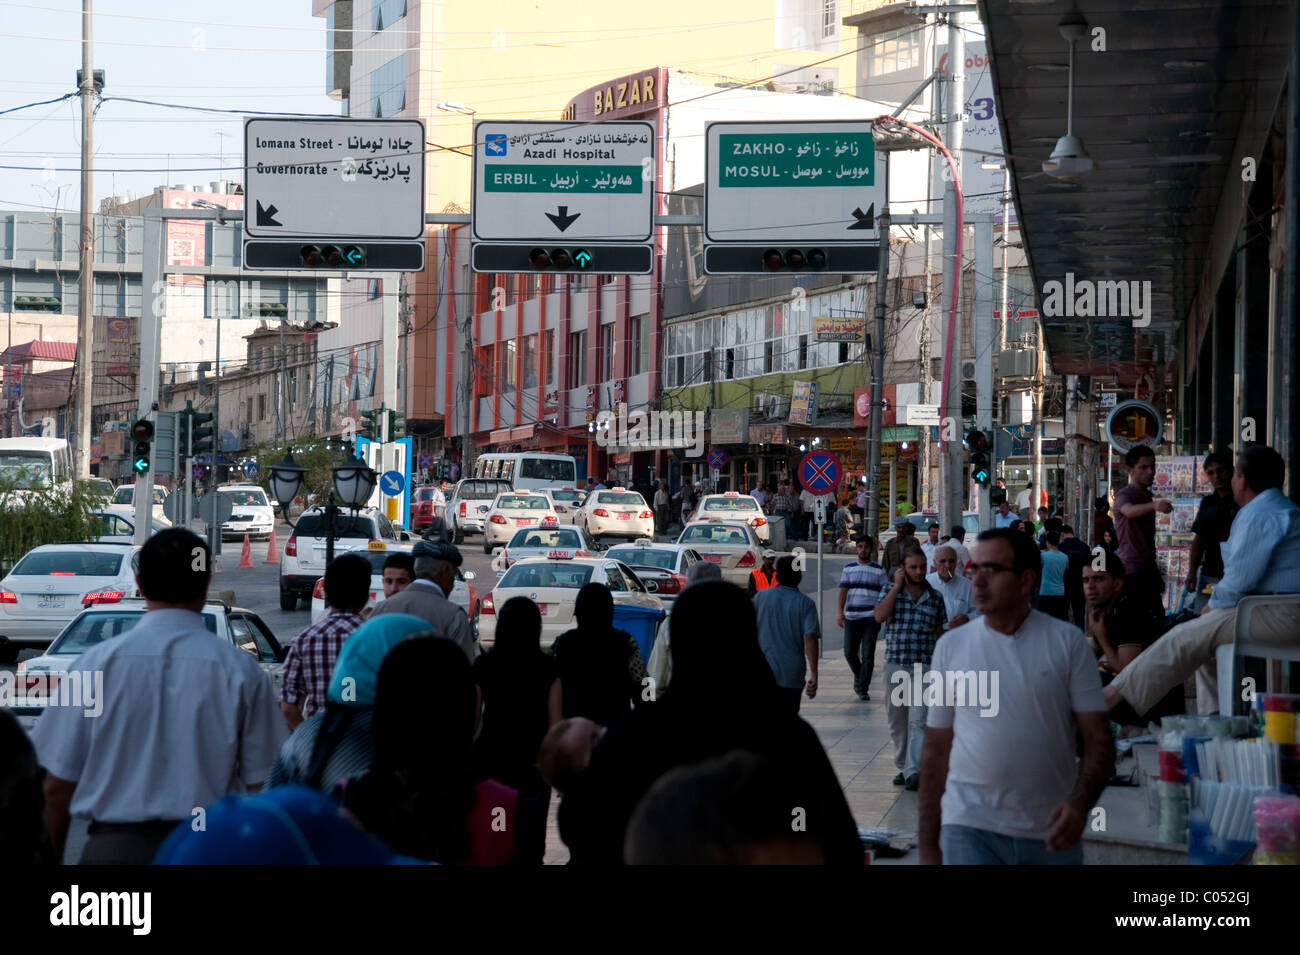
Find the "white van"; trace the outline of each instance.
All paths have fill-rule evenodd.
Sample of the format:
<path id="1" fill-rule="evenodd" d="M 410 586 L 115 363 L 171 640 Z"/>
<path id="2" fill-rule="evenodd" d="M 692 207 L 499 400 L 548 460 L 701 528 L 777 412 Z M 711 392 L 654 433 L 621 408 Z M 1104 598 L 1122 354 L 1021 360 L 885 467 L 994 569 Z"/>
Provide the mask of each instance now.
<path id="1" fill-rule="evenodd" d="M 496 452 L 481 454 L 475 461 L 471 477 L 510 481 L 515 490 L 534 490 L 548 488 L 577 487 L 577 467 L 575 459 L 571 455 L 543 452 Z"/>
<path id="2" fill-rule="evenodd" d="M 71 481 L 73 470 L 72 456 L 67 440 L 63 438 L 35 437 L 0 438 L 0 477 L 14 481 L 17 492 L 55 488 Z"/>

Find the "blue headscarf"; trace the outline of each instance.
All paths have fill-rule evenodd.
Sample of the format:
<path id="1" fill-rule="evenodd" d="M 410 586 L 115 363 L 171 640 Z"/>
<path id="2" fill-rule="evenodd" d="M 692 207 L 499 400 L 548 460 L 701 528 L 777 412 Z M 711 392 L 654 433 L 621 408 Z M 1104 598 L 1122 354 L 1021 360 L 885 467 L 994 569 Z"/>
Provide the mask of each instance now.
<path id="1" fill-rule="evenodd" d="M 408 614 L 385 614 L 369 619 L 345 640 L 329 685 L 327 700 L 332 703 L 353 706 L 374 706 L 378 671 L 384 657 L 392 647 L 415 634 L 428 632 L 432 629 L 428 621 Z"/>

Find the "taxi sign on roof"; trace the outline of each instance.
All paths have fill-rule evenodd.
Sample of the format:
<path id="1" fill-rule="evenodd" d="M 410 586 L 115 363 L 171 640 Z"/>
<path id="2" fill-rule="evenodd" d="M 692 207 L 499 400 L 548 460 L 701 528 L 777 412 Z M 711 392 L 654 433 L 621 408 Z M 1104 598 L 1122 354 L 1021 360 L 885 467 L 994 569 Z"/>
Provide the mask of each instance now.
<path id="1" fill-rule="evenodd" d="M 370 550 L 385 550 L 387 549 L 385 541 L 380 540 L 369 541 L 368 548 Z"/>
<path id="2" fill-rule="evenodd" d="M 552 550 L 548 552 L 548 559 L 572 559 L 572 554 L 568 551 Z"/>
<path id="3" fill-rule="evenodd" d="M 610 489 L 614 492 L 625 492 L 627 488 L 623 487 L 619 487 L 617 486 Z"/>
<path id="4" fill-rule="evenodd" d="M 740 497 L 739 492 L 733 491 L 728 491 L 723 493 L 725 497 Z"/>

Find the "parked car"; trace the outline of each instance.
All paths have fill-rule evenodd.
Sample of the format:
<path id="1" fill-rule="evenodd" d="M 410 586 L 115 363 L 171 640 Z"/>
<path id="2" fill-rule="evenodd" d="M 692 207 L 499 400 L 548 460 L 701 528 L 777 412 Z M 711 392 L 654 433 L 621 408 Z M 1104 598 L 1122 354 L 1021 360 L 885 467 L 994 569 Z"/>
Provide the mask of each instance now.
<path id="1" fill-rule="evenodd" d="M 449 522 L 454 542 L 458 545 L 462 543 L 465 535 L 469 533 L 483 533 L 483 526 L 492 503 L 500 492 L 513 490 L 513 485 L 509 480 L 478 478 L 466 478 L 457 482 L 448 498 L 448 504 L 444 517 Z"/>
<path id="2" fill-rule="evenodd" d="M 112 498 L 115 490 L 113 484 L 108 479 L 96 478 L 88 478 L 86 482 L 90 489 L 96 492 L 107 500 Z"/>
<path id="3" fill-rule="evenodd" d="M 370 546 L 354 548 L 345 552 L 359 554 L 367 559 L 372 565 L 369 599 L 363 611 L 366 615 L 386 599 L 383 589 L 383 564 L 393 552 L 410 552 L 411 547 L 403 545 L 390 547 L 384 542 L 371 542 Z M 458 568 L 452 592 L 448 599 L 462 608 L 473 624 L 479 611 L 479 593 L 472 583 L 477 577 L 474 571 L 462 571 Z M 325 601 L 323 576 L 313 588 L 311 608 L 311 622 L 315 624 L 325 617 L 330 609 Z M 344 552 L 336 552 L 336 559 Z"/>
<path id="4" fill-rule="evenodd" d="M 325 508 L 317 506 L 308 509 L 299 516 L 293 532 L 285 544 L 280 566 L 280 605 L 282 610 L 294 610 L 299 599 L 309 602 L 316 583 L 324 573 L 328 531 Z M 359 542 L 382 541 L 391 544 L 410 539 L 408 534 L 399 532 L 377 508 L 364 508 L 355 513 L 340 510 L 334 530 L 335 554 L 357 547 Z"/>
<path id="5" fill-rule="evenodd" d="M 22 648 L 46 647 L 88 604 L 115 603 L 138 593 L 132 563 L 137 548 L 127 543 L 72 543 L 41 545 L 27 552 L 0 582 L 0 662 L 13 662 Z"/>
<path id="6" fill-rule="evenodd" d="M 16 698 L 11 711 L 29 733 L 44 711 L 49 694 L 58 688 L 59 675 L 75 664 L 77 657 L 106 639 L 111 639 L 131 629 L 145 613 L 144 600 L 139 598 L 124 598 L 116 603 L 90 605 L 66 625 L 43 654 L 20 662 L 16 674 Z M 205 624 L 214 634 L 253 656 L 271 681 L 277 698 L 280 690 L 285 649 L 258 615 L 252 611 L 209 600 L 200 612 Z"/>
<path id="7" fill-rule="evenodd" d="M 261 540 L 268 540 L 274 527 L 275 514 L 264 490 L 257 484 L 230 484 L 216 488 L 216 494 L 230 499 L 232 507 L 231 516 L 222 524 L 221 531 L 222 539 L 240 539 L 245 535 Z"/>
<path id="8" fill-rule="evenodd" d="M 542 647 L 550 647 L 559 635 L 573 626 L 573 613 L 578 591 L 588 583 L 602 583 L 608 587 L 616 605 L 629 604 L 655 610 L 663 609 L 661 600 L 647 589 L 634 572 L 623 563 L 601 557 L 572 557 L 568 558 L 533 558 L 521 561 L 512 566 L 483 599 L 478 624 L 479 644 L 487 649 L 494 645 L 496 609 L 513 596 L 525 596 L 536 603 L 542 615 Z"/>

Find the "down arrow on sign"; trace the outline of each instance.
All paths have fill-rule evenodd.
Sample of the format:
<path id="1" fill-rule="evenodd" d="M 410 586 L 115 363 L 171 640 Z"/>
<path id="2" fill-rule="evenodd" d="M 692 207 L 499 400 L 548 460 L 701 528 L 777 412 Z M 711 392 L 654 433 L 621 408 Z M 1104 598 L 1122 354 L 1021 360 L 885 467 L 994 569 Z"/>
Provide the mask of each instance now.
<path id="1" fill-rule="evenodd" d="M 546 213 L 545 214 L 561 232 L 565 231 L 582 213 L 568 214 L 568 206 L 560 205 L 557 209 L 558 214 Z"/>

